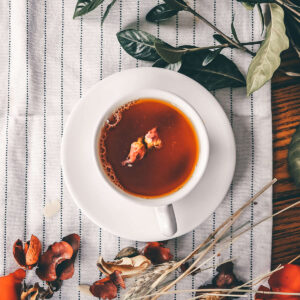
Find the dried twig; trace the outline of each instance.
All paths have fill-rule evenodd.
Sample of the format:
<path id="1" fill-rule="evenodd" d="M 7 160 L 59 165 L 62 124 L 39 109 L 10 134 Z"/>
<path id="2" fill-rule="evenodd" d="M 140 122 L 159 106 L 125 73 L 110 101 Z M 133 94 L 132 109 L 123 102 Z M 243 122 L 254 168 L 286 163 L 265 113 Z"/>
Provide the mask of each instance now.
<path id="1" fill-rule="evenodd" d="M 222 224 L 202 243 L 184 259 L 175 264 L 173 268 L 169 269 L 166 273 L 162 274 L 151 286 L 149 292 L 150 293 L 169 273 L 173 271 L 179 267 L 188 260 L 190 259 L 202 249 L 209 243 L 210 243 L 208 247 L 200 252 L 199 257 L 190 265 L 188 269 L 184 272 L 172 282 L 165 287 L 160 290 L 160 292 L 164 292 L 168 290 L 179 281 L 188 275 L 191 271 L 200 261 L 217 243 L 239 217 L 246 207 L 247 207 L 252 203 L 264 192 L 278 180 L 275 177 L 271 182 L 266 185 L 240 208 Z M 160 296 L 158 295 L 153 297 L 153 300 L 155 300 Z M 210 241 L 213 240 L 213 242 Z"/>

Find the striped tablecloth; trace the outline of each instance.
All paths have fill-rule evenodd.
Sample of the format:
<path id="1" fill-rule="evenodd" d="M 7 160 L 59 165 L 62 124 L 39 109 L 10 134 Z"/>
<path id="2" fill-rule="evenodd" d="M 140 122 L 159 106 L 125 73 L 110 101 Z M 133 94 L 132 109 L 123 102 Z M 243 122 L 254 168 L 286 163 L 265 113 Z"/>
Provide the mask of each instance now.
<path id="1" fill-rule="evenodd" d="M 77 291 L 78 284 L 91 283 L 100 277 L 95 263 L 100 252 L 106 259 L 112 259 L 119 249 L 132 244 L 142 249 L 142 243 L 120 239 L 98 228 L 77 209 L 64 185 L 60 162 L 60 145 L 65 123 L 73 107 L 94 83 L 111 74 L 127 68 L 148 65 L 132 58 L 121 49 L 115 35 L 120 30 L 128 27 L 144 29 L 175 45 L 186 44 L 213 45 L 212 30 L 183 12 L 164 24 L 150 24 L 145 21 L 146 12 L 157 3 L 156 1 L 118 0 L 102 28 L 100 24 L 100 18 L 105 9 L 101 7 L 86 17 L 72 20 L 75 0 L 8 0 L 0 2 L 0 33 L 1 37 L 0 56 L 0 254 L 0 276 L 17 269 L 12 254 L 12 245 L 17 238 L 27 240 L 32 233 L 40 238 L 44 247 L 72 232 L 78 232 L 83 240 L 76 264 L 76 272 L 72 279 L 65 282 L 62 291 L 52 299 L 89 299 Z M 176 258 L 181 258 L 189 252 L 217 226 L 272 177 L 272 143 L 270 97 L 270 85 L 268 84 L 250 98 L 246 97 L 245 88 L 219 90 L 214 93 L 231 121 L 237 142 L 237 164 L 235 176 L 227 196 L 217 210 L 207 221 L 192 232 L 168 243 Z M 235 0 L 190 0 L 192 6 L 229 35 L 232 18 L 241 41 L 261 40 L 261 27 L 258 13 L 249 11 Z M 253 230 L 236 243 L 217 260 L 224 260 L 230 257 L 236 258 L 237 272 L 242 279 L 247 280 L 269 269 L 271 249 L 271 221 Z M 244 220 L 255 221 L 272 212 L 271 190 L 263 195 L 258 204 L 251 207 L 244 216 Z M 249 55 L 235 50 L 226 49 L 223 53 L 233 59 L 245 75 L 250 60 Z M 213 275 L 211 268 L 206 274 L 189 278 L 177 285 L 176 289 L 197 287 Z M 61 211 L 51 219 L 43 217 L 43 208 L 48 201 L 61 201 Z M 34 272 L 28 272 L 27 281 L 32 283 L 36 280 Z M 186 295 L 177 295 L 177 299 L 187 299 Z"/>

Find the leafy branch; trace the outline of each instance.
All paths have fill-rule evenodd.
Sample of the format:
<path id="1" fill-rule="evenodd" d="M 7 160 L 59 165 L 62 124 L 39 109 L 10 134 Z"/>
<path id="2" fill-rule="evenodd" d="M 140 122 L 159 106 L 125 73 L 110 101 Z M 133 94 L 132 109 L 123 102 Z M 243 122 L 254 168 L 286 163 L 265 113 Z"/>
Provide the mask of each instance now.
<path id="1" fill-rule="evenodd" d="M 148 22 L 160 22 L 168 19 L 176 15 L 180 12 L 188 12 L 215 31 L 214 37 L 221 45 L 198 47 L 187 45 L 174 47 L 146 32 L 133 29 L 122 30 L 117 35 L 120 44 L 127 53 L 137 59 L 154 62 L 153 66 L 165 68 L 180 72 L 194 79 L 209 89 L 215 89 L 227 87 L 247 86 L 247 95 L 251 94 L 260 88 L 270 79 L 280 64 L 280 53 L 288 48 L 289 44 L 284 21 L 284 16 L 287 24 L 291 24 L 287 30 L 292 46 L 300 53 L 299 39 L 300 33 L 299 25 L 300 21 L 300 7 L 296 0 L 238 0 L 248 9 L 253 9 L 256 5 L 261 19 L 263 34 L 265 27 L 265 19 L 261 5 L 266 2 L 269 7 L 271 15 L 271 19 L 266 29 L 266 36 L 264 41 L 240 42 L 232 20 L 231 27 L 232 39 L 191 7 L 183 0 L 164 0 L 165 2 L 152 8 L 145 17 Z M 221 54 L 222 50 L 229 47 L 240 50 L 254 56 L 247 72 L 247 80 L 245 80 L 235 63 Z M 86 14 L 101 5 L 106 0 L 78 0 L 74 14 L 74 18 Z M 101 22 L 102 24 L 117 0 L 112 0 L 107 6 Z M 259 50 L 255 53 L 246 46 L 260 44 Z M 296 38 L 291 37 L 296 31 Z"/>

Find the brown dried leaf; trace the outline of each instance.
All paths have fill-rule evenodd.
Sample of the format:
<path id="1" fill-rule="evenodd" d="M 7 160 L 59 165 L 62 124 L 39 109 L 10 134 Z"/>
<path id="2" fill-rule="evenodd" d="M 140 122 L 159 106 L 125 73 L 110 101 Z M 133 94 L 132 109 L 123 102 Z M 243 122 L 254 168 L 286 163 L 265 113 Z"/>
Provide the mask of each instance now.
<path id="1" fill-rule="evenodd" d="M 125 257 L 133 257 L 139 255 L 139 253 L 138 249 L 137 249 L 133 247 L 127 247 L 125 248 L 124 248 L 116 255 L 115 260 L 117 260 L 121 259 Z"/>
<path id="2" fill-rule="evenodd" d="M 151 265 L 151 261 L 146 258 L 146 257 L 142 255 L 139 255 L 134 257 L 128 258 L 130 257 L 124 257 L 121 259 L 115 261 L 109 262 L 104 261 L 103 257 L 101 255 L 98 260 L 97 265 L 99 267 L 100 271 L 106 275 L 112 274 L 113 272 L 118 271 L 122 272 L 122 276 L 125 278 L 136 276 L 136 275 L 141 273 L 145 270 Z"/>

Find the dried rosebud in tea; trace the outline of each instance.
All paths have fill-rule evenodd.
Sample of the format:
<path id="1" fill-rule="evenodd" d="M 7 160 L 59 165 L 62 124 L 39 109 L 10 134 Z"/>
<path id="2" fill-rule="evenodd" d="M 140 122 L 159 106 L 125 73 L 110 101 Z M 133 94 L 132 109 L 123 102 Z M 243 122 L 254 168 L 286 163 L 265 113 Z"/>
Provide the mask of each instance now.
<path id="1" fill-rule="evenodd" d="M 59 290 L 62 284 L 62 280 L 58 280 L 51 282 L 46 282 L 48 286 L 47 290 L 46 288 L 40 287 L 39 283 L 35 283 L 34 285 L 27 286 L 25 282 L 24 282 L 21 295 L 21 300 L 33 300 L 44 299 L 48 299 L 52 298 L 55 292 Z"/>
<path id="2" fill-rule="evenodd" d="M 6 276 L 0 277 L 0 300 L 19 300 L 21 294 L 22 282 L 26 276 L 26 272 L 22 269 L 19 269 L 14 272 Z"/>
<path id="3" fill-rule="evenodd" d="M 113 299 L 117 297 L 117 286 L 122 286 L 120 287 L 125 288 L 125 284 L 120 272 L 119 271 L 115 271 L 115 272 L 108 276 L 102 279 L 95 282 L 94 282 L 92 286 L 90 286 L 90 291 L 94 296 L 99 298 L 102 299 Z"/>
<path id="4" fill-rule="evenodd" d="M 154 265 L 163 263 L 172 260 L 173 256 L 170 252 L 170 249 L 166 247 L 163 246 L 163 243 L 159 242 L 149 242 L 144 249 L 143 253 Z"/>
<path id="5" fill-rule="evenodd" d="M 56 270 L 59 265 L 60 264 L 64 261 L 68 259 L 71 259 L 73 255 L 73 249 L 70 244 L 64 241 L 56 243 L 55 243 L 49 246 L 46 252 L 41 256 L 39 261 L 38 264 L 38 268 L 36 271 L 36 273 L 41 280 L 48 281 L 53 281 L 57 279 L 57 274 Z"/>
<path id="6" fill-rule="evenodd" d="M 273 273 L 270 277 L 268 281 L 269 285 L 269 288 L 264 286 L 260 286 L 259 291 L 283 292 L 290 293 L 300 293 L 300 266 L 293 264 L 287 264 L 281 269 Z M 299 300 L 300 296 L 288 295 L 274 295 L 258 293 L 255 295 L 255 299 L 260 299 L 264 300 L 269 299 L 275 300 L 279 299 L 286 300 Z"/>
<path id="7" fill-rule="evenodd" d="M 143 159 L 146 153 L 146 148 L 143 142 L 143 138 L 139 137 L 137 141 L 133 142 L 131 145 L 130 151 L 126 159 L 122 163 L 123 166 L 131 166 L 135 161 Z"/>
<path id="8" fill-rule="evenodd" d="M 150 130 L 149 130 L 145 136 L 144 140 L 146 144 L 148 149 L 155 148 L 160 149 L 162 146 L 162 142 L 158 135 L 157 127 L 155 127 Z"/>
<path id="9" fill-rule="evenodd" d="M 23 246 L 23 242 L 19 239 L 14 243 L 13 248 L 13 254 L 15 259 L 20 266 L 27 269 L 32 269 L 37 263 L 39 259 L 41 251 L 41 245 L 40 241 L 36 236 L 32 235 L 30 241 L 27 241 L 24 245 L 24 249 Z"/>

